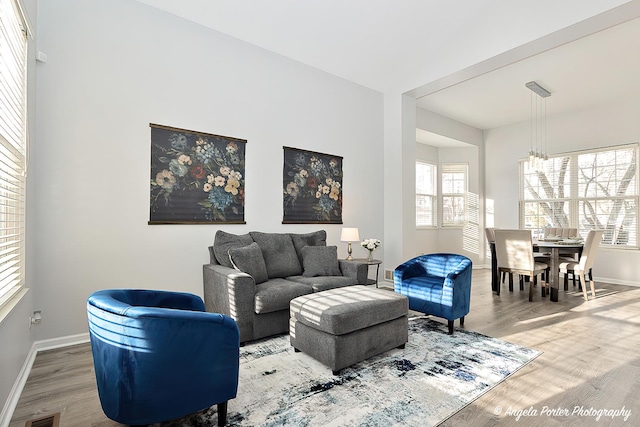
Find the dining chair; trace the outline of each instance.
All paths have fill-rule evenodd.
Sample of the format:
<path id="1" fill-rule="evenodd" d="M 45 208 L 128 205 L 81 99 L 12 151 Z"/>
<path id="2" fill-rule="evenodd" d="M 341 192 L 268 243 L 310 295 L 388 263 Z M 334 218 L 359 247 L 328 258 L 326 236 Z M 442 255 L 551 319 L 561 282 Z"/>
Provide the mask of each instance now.
<path id="1" fill-rule="evenodd" d="M 495 229 L 495 240 L 498 268 L 499 272 L 513 273 L 529 277 L 529 301 L 533 301 L 533 288 L 537 283 L 537 277 L 545 272 L 548 264 L 535 262 L 533 253 L 532 236 L 530 230 L 519 230 Z M 510 274 L 509 285 L 510 291 L 513 291 L 513 278 Z M 545 295 L 544 282 L 541 285 L 543 297 Z M 500 284 L 498 284 L 497 295 L 500 295 Z"/>
<path id="2" fill-rule="evenodd" d="M 595 284 L 592 275 L 592 269 L 595 259 L 596 254 L 600 244 L 604 230 L 589 230 L 579 261 L 573 261 L 567 260 L 559 264 L 560 272 L 564 274 L 565 284 L 565 289 L 567 286 L 567 278 L 569 273 L 572 273 L 574 280 L 577 274 L 583 291 L 584 299 L 588 301 L 588 295 L 586 289 L 586 274 L 588 274 L 592 296 L 595 298 Z"/>
<path id="3" fill-rule="evenodd" d="M 496 258 L 495 247 L 495 228 L 489 227 L 485 229 L 485 233 L 487 240 L 489 244 L 492 249 L 491 251 L 492 263 L 495 263 Z M 501 275 L 501 280 L 503 284 L 505 279 L 506 275 L 507 274 L 503 272 Z"/>
<path id="4" fill-rule="evenodd" d="M 578 237 L 578 232 L 577 228 L 572 228 L 552 227 L 546 227 L 545 230 L 545 236 L 551 236 L 567 238 Z"/>

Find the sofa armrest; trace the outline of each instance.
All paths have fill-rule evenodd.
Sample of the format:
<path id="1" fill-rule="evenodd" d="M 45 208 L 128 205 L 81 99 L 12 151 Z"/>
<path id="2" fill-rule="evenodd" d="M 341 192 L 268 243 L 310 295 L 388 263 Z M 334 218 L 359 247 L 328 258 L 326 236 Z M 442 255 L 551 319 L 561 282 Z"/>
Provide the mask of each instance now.
<path id="1" fill-rule="evenodd" d="M 204 299 L 206 310 L 227 315 L 236 321 L 240 330 L 241 342 L 244 337 L 253 336 L 253 324 L 255 308 L 255 299 L 256 287 L 254 279 L 248 274 L 221 265 L 211 264 L 205 264 L 203 268 Z"/>
<path id="2" fill-rule="evenodd" d="M 365 262 L 350 260 L 339 259 L 339 265 L 343 276 L 352 278 L 356 280 L 357 284 L 367 284 L 369 264 Z"/>

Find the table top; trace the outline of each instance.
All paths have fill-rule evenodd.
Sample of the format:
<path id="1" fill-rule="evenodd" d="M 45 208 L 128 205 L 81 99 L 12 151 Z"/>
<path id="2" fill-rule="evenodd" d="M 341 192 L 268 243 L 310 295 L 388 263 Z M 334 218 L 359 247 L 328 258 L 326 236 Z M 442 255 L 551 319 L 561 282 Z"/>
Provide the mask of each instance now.
<path id="1" fill-rule="evenodd" d="M 374 265 L 381 264 L 382 262 L 382 261 L 377 259 L 371 260 L 366 259 L 368 258 L 354 258 L 353 261 L 367 263 L 370 265 Z"/>
<path id="2" fill-rule="evenodd" d="M 570 242 L 564 241 L 538 241 L 533 243 L 535 246 L 547 248 L 552 248 L 556 247 L 560 248 L 575 247 L 584 247 L 584 241 L 568 241 Z"/>

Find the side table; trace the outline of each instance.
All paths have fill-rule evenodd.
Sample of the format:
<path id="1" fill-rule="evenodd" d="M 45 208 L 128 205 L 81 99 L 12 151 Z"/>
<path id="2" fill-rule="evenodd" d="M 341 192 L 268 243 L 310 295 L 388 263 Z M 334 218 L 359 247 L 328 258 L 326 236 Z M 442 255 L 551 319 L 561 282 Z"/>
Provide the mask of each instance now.
<path id="1" fill-rule="evenodd" d="M 376 267 L 376 273 L 375 280 L 371 279 L 367 279 L 366 285 L 370 285 L 375 284 L 376 288 L 378 288 L 379 270 L 380 265 L 383 261 L 375 259 L 373 260 L 369 260 L 366 258 L 354 258 L 353 262 L 354 261 L 356 261 L 360 263 L 365 263 L 371 266 L 375 265 Z"/>

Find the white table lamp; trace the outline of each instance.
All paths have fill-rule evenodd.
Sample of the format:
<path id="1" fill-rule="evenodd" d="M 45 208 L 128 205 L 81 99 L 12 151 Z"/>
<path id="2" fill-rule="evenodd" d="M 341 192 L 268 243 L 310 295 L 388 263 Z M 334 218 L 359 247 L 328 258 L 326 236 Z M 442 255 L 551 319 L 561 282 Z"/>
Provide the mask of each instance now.
<path id="1" fill-rule="evenodd" d="M 358 228 L 342 228 L 341 237 L 341 241 L 349 243 L 347 249 L 348 255 L 346 260 L 353 260 L 352 253 L 352 248 L 351 243 L 354 241 L 360 241 Z"/>

